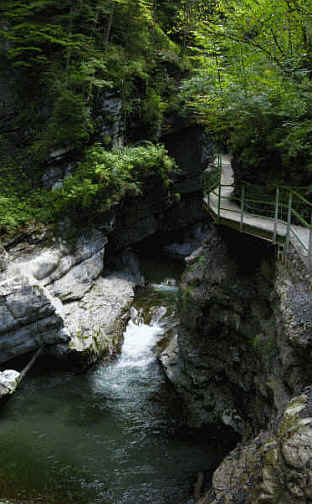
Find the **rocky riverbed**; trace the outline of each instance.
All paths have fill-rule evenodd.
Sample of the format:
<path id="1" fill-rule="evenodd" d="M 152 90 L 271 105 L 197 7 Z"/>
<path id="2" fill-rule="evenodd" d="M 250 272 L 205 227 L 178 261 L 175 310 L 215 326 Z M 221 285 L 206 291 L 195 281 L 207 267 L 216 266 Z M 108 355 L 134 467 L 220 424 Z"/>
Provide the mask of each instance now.
<path id="1" fill-rule="evenodd" d="M 307 503 L 310 498 L 310 461 L 309 448 L 312 437 L 309 387 L 312 382 L 311 359 L 312 341 L 311 337 L 312 313 L 309 277 L 295 259 L 288 266 L 276 261 L 274 248 L 256 240 L 206 223 L 189 230 L 182 240 L 174 240 L 161 249 L 187 265 L 182 279 L 178 302 L 178 324 L 174 325 L 161 345 L 159 359 L 167 376 L 181 397 L 188 426 L 222 432 L 241 440 L 215 472 L 210 491 L 200 490 L 201 503 L 215 504 L 254 503 L 284 504 Z M 136 287 L 145 284 L 136 256 L 128 246 L 131 235 L 135 246 L 153 235 L 155 230 L 145 226 L 142 232 L 133 234 L 129 231 L 118 241 L 116 230 L 112 235 L 100 227 L 73 233 L 61 233 L 38 240 L 19 240 L 2 259 L 2 272 L 0 278 L 0 354 L 4 369 L 8 361 L 42 347 L 45 355 L 71 367 L 86 368 L 103 356 L 118 353 Z M 2 374 L 1 393 L 5 395 L 13 392 L 18 381 L 18 373 L 12 371 Z M 151 248 L 153 242 L 146 242 L 145 247 Z"/>

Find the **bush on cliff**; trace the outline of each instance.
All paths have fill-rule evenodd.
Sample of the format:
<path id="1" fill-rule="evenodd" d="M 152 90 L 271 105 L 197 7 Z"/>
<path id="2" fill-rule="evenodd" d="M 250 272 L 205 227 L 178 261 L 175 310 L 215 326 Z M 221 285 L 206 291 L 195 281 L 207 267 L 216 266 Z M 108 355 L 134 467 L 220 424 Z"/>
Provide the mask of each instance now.
<path id="1" fill-rule="evenodd" d="M 50 207 L 52 211 L 52 217 L 66 213 L 79 213 L 83 212 L 102 213 L 119 203 L 125 196 L 136 196 L 142 193 L 144 181 L 147 177 L 157 176 L 167 188 L 170 183 L 170 174 L 175 166 L 174 161 L 169 157 L 163 145 L 148 144 L 144 146 L 130 147 L 108 151 L 99 145 L 88 149 L 84 160 L 78 167 L 75 173 L 65 180 L 63 187 L 49 193 Z"/>
<path id="2" fill-rule="evenodd" d="M 110 209 L 126 197 L 139 195 L 143 192 L 145 180 L 150 177 L 157 177 L 158 181 L 168 190 L 171 182 L 170 175 L 177 169 L 174 160 L 168 156 L 167 152 L 163 145 L 155 145 L 150 143 L 141 146 L 118 149 L 107 151 L 102 145 L 96 145 L 87 149 L 83 160 L 72 175 L 66 178 L 62 186 L 49 191 L 42 189 L 33 189 L 25 185 L 21 186 L 19 178 L 11 177 L 9 186 L 6 182 L 6 176 L 0 177 L 0 185 L 7 188 L 5 195 L 0 197 L 0 234 L 13 232 L 32 222 L 52 223 L 67 215 L 76 218 L 87 220 Z"/>

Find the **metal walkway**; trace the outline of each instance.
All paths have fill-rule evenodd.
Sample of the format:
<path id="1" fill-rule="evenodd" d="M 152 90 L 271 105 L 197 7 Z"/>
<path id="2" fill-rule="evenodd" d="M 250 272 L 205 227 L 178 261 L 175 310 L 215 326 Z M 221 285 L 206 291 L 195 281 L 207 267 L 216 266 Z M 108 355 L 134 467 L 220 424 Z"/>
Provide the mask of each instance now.
<path id="1" fill-rule="evenodd" d="M 206 173 L 205 191 L 206 195 L 204 199 L 208 209 L 217 224 L 221 224 L 266 240 L 281 246 L 286 254 L 290 243 L 294 246 L 307 265 L 312 266 L 312 228 L 311 224 L 312 204 L 292 188 L 282 186 L 274 188 L 273 198 L 266 199 L 263 188 L 249 184 L 242 184 L 241 192 L 238 198 L 234 192 L 234 182 L 230 156 L 223 155 L 218 157 L 218 162 L 213 169 Z M 253 190 L 258 187 L 258 194 Z M 262 210 L 259 215 L 259 205 Z"/>

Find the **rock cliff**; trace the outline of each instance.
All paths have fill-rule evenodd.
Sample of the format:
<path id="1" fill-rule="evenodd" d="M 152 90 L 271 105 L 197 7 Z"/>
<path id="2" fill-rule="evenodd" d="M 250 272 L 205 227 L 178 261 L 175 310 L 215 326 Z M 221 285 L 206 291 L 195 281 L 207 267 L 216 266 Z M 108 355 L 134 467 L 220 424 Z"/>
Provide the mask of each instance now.
<path id="1" fill-rule="evenodd" d="M 77 237 L 55 239 L 53 243 L 33 246 L 26 242 L 11 250 L 10 260 L 0 279 L 1 302 L 0 307 L 0 362 L 4 363 L 12 358 L 30 352 L 41 346 L 61 358 L 69 358 L 74 361 L 78 359 L 84 365 L 89 364 L 103 354 L 113 350 L 120 335 L 122 327 L 118 330 L 117 321 L 133 298 L 136 279 L 124 271 L 117 276 L 113 274 L 102 277 L 104 252 L 107 239 L 99 230 L 81 232 Z"/>
<path id="2" fill-rule="evenodd" d="M 258 503 L 286 504 L 309 502 L 310 473 L 311 413 L 309 408 L 311 376 L 311 353 L 312 299 L 306 273 L 296 264 L 285 265 L 275 261 L 274 249 L 258 240 L 224 229 L 217 229 L 211 224 L 209 235 L 199 250 L 187 259 L 189 264 L 183 278 L 179 304 L 180 324 L 160 358 L 168 377 L 174 384 L 184 399 L 189 423 L 197 427 L 220 423 L 229 426 L 242 437 L 243 443 L 234 450 L 215 473 L 212 492 L 199 501 L 207 504 Z"/>
<path id="3" fill-rule="evenodd" d="M 302 504 L 311 503 L 312 495 L 311 451 L 312 447 L 312 411 L 311 407 L 312 397 L 311 387 L 307 387 L 303 394 L 292 399 L 287 406 L 276 428 L 260 432 L 255 439 L 248 443 L 238 445 L 216 470 L 213 477 L 212 490 L 201 500 L 209 504 Z"/>
<path id="4" fill-rule="evenodd" d="M 226 231 L 223 237 L 212 226 L 209 236 L 201 249 L 187 260 L 190 262 L 182 282 L 182 290 L 179 303 L 180 325 L 170 351 L 166 350 L 162 357 L 162 361 L 169 376 L 176 384 L 186 401 L 190 424 L 199 427 L 207 423 L 212 424 L 222 422 L 233 427 L 236 432 L 242 433 L 247 425 L 265 425 L 271 413 L 273 400 L 271 386 L 266 382 L 258 382 L 258 376 L 263 372 L 262 351 L 266 367 L 271 368 L 270 364 L 274 354 L 272 346 L 276 338 L 275 318 L 270 297 L 273 287 L 271 280 L 260 273 L 261 263 L 259 254 L 253 256 L 254 250 L 248 250 L 249 258 L 240 256 L 240 247 L 233 246 L 235 235 L 231 236 Z M 268 256 L 267 269 L 273 267 Z"/>
<path id="5" fill-rule="evenodd" d="M 157 178 L 147 182 L 142 196 L 128 198 L 102 219 L 94 223 L 92 229 L 79 231 L 69 222 L 59 223 L 56 233 L 40 236 L 40 230 L 34 235 L 16 237 L 13 242 L 4 243 L 0 251 L 0 328 L 0 364 L 45 345 L 45 352 L 49 352 L 55 356 L 72 361 L 82 361 L 83 365 L 89 364 L 105 353 L 112 352 L 118 343 L 123 327 L 123 315 L 133 298 L 135 286 L 143 282 L 131 253 L 127 252 L 128 248 L 157 233 L 164 233 L 179 230 L 203 218 L 201 186 L 201 172 L 212 151 L 201 154 L 204 144 L 199 135 L 196 154 L 203 157 L 203 163 L 198 162 L 186 176 L 181 172 L 175 184 L 183 178 L 193 177 L 192 191 L 187 186 L 184 192 L 177 197 L 173 196 L 175 188 L 169 194 Z M 103 274 L 103 267 L 121 254 L 123 258 L 116 271 Z"/>

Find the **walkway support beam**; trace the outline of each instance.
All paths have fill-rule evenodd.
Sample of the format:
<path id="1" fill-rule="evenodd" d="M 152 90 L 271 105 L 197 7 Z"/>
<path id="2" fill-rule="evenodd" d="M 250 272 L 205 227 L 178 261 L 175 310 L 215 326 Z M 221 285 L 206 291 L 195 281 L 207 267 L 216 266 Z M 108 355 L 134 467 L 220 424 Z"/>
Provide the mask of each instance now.
<path id="1" fill-rule="evenodd" d="M 220 217 L 221 201 L 221 182 L 219 183 L 218 194 L 218 206 L 217 221 L 218 225 L 220 222 Z"/>

